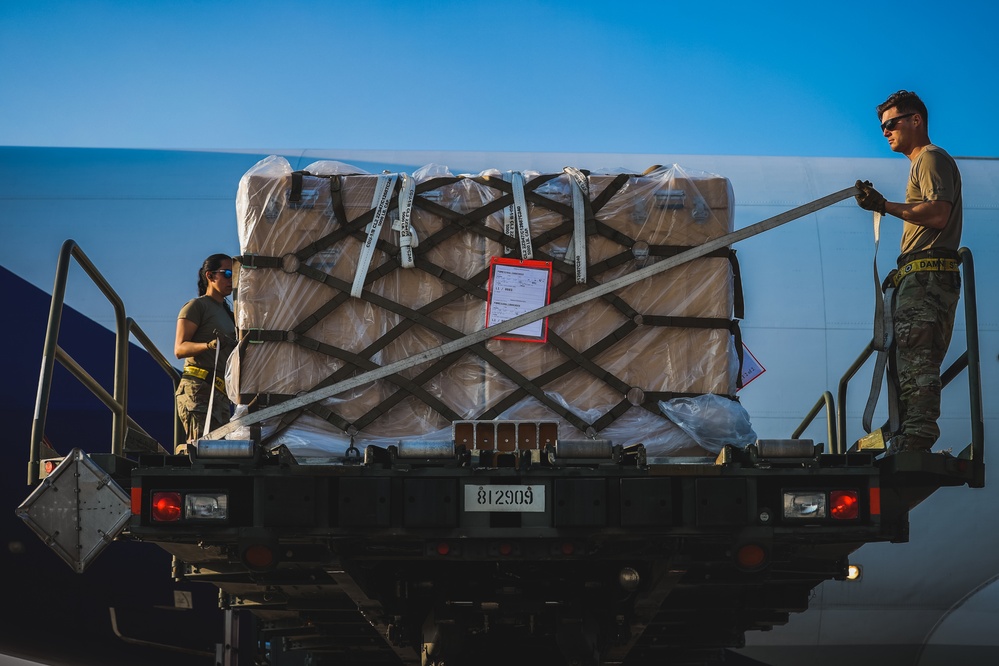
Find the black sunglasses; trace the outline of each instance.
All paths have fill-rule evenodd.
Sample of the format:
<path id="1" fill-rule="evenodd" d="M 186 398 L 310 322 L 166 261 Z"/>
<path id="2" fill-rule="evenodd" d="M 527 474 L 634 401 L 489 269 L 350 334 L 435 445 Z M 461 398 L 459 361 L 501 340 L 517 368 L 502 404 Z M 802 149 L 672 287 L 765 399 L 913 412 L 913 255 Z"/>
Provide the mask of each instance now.
<path id="1" fill-rule="evenodd" d="M 906 118 L 910 117 L 917 114 L 914 112 L 900 115 L 889 119 L 881 123 L 881 127 L 882 131 L 893 131 L 900 120 Z"/>
<path id="2" fill-rule="evenodd" d="M 232 269 L 221 269 L 210 272 L 217 274 L 215 275 L 222 274 L 226 278 L 231 279 L 233 274 Z"/>

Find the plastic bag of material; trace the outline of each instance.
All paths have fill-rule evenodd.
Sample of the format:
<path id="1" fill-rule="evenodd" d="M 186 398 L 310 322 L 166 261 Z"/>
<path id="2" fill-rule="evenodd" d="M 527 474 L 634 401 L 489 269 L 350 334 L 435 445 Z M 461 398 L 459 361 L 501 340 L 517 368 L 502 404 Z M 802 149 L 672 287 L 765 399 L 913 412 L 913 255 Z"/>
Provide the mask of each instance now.
<path id="1" fill-rule="evenodd" d="M 714 453 L 720 452 L 725 445 L 731 445 L 742 448 L 756 442 L 757 436 L 752 428 L 748 413 L 739 402 L 713 394 L 706 394 L 701 396 L 676 398 L 668 401 L 660 401 L 659 405 L 662 412 L 682 429 L 703 448 Z"/>

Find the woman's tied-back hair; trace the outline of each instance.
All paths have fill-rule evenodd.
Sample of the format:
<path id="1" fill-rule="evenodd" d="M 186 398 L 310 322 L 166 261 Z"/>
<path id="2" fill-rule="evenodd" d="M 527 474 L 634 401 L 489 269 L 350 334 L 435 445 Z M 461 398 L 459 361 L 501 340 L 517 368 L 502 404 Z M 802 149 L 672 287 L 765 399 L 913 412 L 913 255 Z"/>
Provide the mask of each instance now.
<path id="1" fill-rule="evenodd" d="M 206 295 L 208 283 L 207 273 L 216 271 L 220 269 L 223 261 L 232 259 L 227 254 L 214 254 L 206 258 L 198 273 L 198 296 Z"/>
<path id="2" fill-rule="evenodd" d="M 888 97 L 886 101 L 876 107 L 879 121 L 886 110 L 895 107 L 900 114 L 917 113 L 921 115 L 925 126 L 928 128 L 928 112 L 925 105 L 916 93 L 904 90 L 899 90 Z"/>

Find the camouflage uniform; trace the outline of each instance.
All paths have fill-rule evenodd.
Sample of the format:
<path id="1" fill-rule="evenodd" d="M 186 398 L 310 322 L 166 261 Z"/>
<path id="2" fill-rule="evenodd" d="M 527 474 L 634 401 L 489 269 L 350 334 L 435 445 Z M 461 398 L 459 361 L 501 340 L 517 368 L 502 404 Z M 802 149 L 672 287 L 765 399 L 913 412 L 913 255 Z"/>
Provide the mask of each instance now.
<path id="1" fill-rule="evenodd" d="M 895 311 L 896 369 L 900 387 L 900 432 L 893 445 L 901 449 L 929 450 L 941 433 L 936 421 L 939 416 L 941 387 L 940 368 L 950 342 L 960 290 L 960 272 L 919 271 L 906 275 L 897 286 Z M 931 253 L 948 253 L 956 259 L 963 227 L 962 183 L 957 163 L 942 149 L 929 143 L 911 163 L 906 192 L 906 203 L 942 200 L 952 203 L 949 219 L 943 229 L 936 229 L 904 221 L 898 266 L 902 268 L 909 260 Z"/>
<path id="2" fill-rule="evenodd" d="M 184 427 L 188 441 L 201 437 L 204 432 L 205 419 L 207 414 L 211 388 L 208 381 L 192 377 L 183 377 L 175 394 L 177 414 Z M 216 390 L 214 399 L 211 426 L 208 430 L 213 430 L 224 425 L 229 422 L 231 411 L 230 401 L 227 396 L 220 391 Z"/>
<path id="3" fill-rule="evenodd" d="M 185 373 L 192 368 L 207 376 L 206 380 L 186 374 L 182 378 L 175 395 L 177 414 L 185 429 L 188 441 L 201 437 L 204 432 L 204 425 L 210 399 L 214 390 L 213 412 L 210 431 L 229 423 L 231 412 L 231 402 L 223 391 L 212 389 L 211 384 L 213 376 L 224 380 L 228 356 L 234 347 L 235 328 L 232 314 L 227 307 L 215 301 L 211 297 L 203 295 L 184 304 L 178 318 L 195 322 L 198 326 L 192 338 L 193 342 L 206 342 L 219 337 L 221 347 L 217 351 L 209 349 L 185 359 Z"/>
<path id="4" fill-rule="evenodd" d="M 955 272 L 918 272 L 906 276 L 899 285 L 896 297 L 894 319 L 894 330 L 896 345 L 895 365 L 899 382 L 900 394 L 901 446 L 914 449 L 929 449 L 941 433 L 936 422 L 940 414 L 940 397 L 942 385 L 940 369 L 951 339 L 960 291 L 960 274 Z"/>

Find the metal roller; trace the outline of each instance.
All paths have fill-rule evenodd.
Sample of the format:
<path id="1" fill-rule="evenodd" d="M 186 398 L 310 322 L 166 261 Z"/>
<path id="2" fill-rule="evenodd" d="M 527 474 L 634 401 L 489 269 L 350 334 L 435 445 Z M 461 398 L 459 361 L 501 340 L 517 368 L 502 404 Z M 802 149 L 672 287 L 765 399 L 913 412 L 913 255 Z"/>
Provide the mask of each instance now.
<path id="1" fill-rule="evenodd" d="M 813 440 L 808 439 L 804 440 L 792 439 L 769 439 L 765 440 L 758 440 L 757 445 L 760 458 L 812 458 L 815 454 Z"/>
<path id="2" fill-rule="evenodd" d="M 197 458 L 253 458 L 257 449 L 253 440 L 210 440 L 202 439 L 197 442 Z"/>
<path id="3" fill-rule="evenodd" d="M 559 440 L 555 445 L 555 457 L 565 459 L 577 459 L 584 458 L 588 459 L 601 458 L 612 458 L 612 444 L 610 440 L 602 439 L 586 439 L 584 440 Z"/>
<path id="4" fill-rule="evenodd" d="M 398 458 L 453 458 L 455 455 L 455 446 L 453 441 L 400 441 L 397 446 L 398 454 Z"/>

